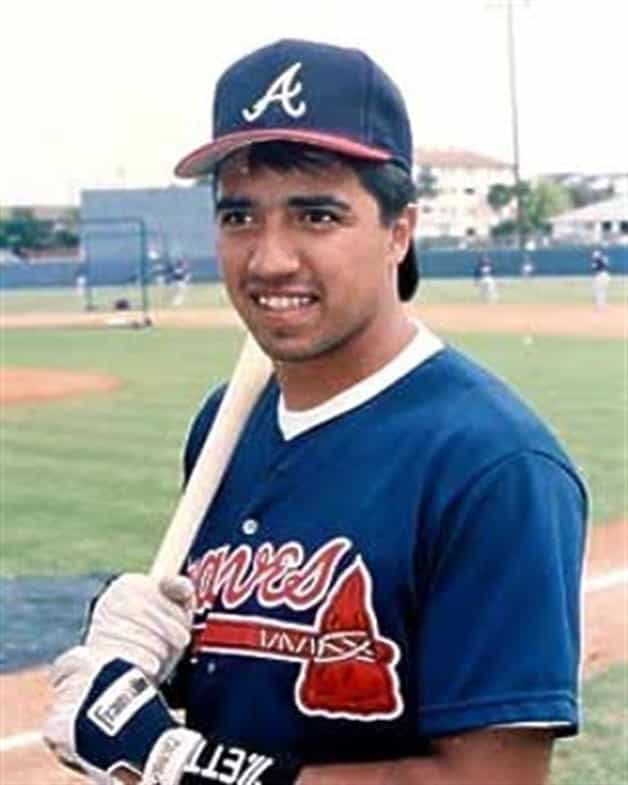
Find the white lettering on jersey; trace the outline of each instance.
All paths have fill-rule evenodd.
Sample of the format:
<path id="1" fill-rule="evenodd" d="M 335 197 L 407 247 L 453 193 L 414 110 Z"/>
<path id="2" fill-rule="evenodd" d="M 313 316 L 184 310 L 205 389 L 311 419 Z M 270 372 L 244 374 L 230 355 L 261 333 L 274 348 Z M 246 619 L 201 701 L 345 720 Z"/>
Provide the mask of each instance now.
<path id="1" fill-rule="evenodd" d="M 236 746 L 228 747 L 219 743 L 214 750 L 210 760 L 204 768 L 200 768 L 197 762 L 188 765 L 185 769 L 186 773 L 191 774 L 212 782 L 219 782 L 225 785 L 261 785 L 260 776 L 275 762 L 274 758 L 254 753 L 249 753 L 245 750 Z"/>
<path id="2" fill-rule="evenodd" d="M 306 101 L 300 100 L 297 105 L 291 102 L 302 92 L 303 86 L 302 81 L 294 82 L 296 76 L 302 65 L 302 62 L 296 62 L 279 75 L 271 84 L 264 95 L 254 103 L 253 107 L 242 109 L 242 115 L 247 122 L 253 122 L 261 116 L 272 103 L 280 103 L 285 113 L 293 118 L 299 118 L 305 113 L 307 106 Z"/>

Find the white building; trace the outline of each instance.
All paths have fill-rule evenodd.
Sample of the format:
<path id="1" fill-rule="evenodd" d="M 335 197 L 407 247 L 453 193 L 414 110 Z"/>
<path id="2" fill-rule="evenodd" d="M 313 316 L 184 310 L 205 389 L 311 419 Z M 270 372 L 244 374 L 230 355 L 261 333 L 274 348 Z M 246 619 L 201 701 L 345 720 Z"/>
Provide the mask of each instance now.
<path id="1" fill-rule="evenodd" d="M 544 180 L 549 180 L 570 189 L 581 189 L 598 195 L 600 200 L 622 195 L 628 196 L 628 174 L 623 172 L 587 174 L 580 172 L 563 172 L 561 173 L 547 173 L 542 176 Z"/>
<path id="2" fill-rule="evenodd" d="M 491 227 L 503 220 L 514 216 L 514 205 L 509 205 L 498 214 L 492 209 L 487 200 L 491 186 L 497 184 L 514 185 L 514 172 L 511 164 L 468 150 L 453 148 L 438 149 L 434 148 L 419 148 L 415 150 L 416 174 L 428 172 L 434 177 L 436 196 L 431 198 L 425 197 L 420 199 L 420 206 L 418 234 L 422 237 L 436 237 L 445 236 L 463 239 L 484 238 L 489 236 Z"/>
<path id="3" fill-rule="evenodd" d="M 551 219 L 552 235 L 555 239 L 567 241 L 591 243 L 621 242 L 628 243 L 628 194 L 621 194 L 616 197 L 563 213 Z"/>

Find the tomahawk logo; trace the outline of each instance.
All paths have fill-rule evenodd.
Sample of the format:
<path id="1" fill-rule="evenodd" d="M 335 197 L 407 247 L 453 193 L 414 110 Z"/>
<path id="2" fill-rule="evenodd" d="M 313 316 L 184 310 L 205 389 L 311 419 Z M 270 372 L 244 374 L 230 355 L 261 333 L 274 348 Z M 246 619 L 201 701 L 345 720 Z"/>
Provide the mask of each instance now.
<path id="1" fill-rule="evenodd" d="M 279 75 L 271 84 L 264 95 L 254 103 L 253 107 L 242 109 L 242 115 L 247 122 L 253 122 L 263 114 L 272 103 L 280 103 L 285 113 L 293 118 L 299 118 L 306 112 L 307 104 L 302 99 L 296 104 L 291 103 L 302 92 L 303 86 L 302 81 L 294 82 L 296 76 L 302 65 L 302 62 L 296 62 Z"/>
<path id="2" fill-rule="evenodd" d="M 241 655 L 301 664 L 294 688 L 295 703 L 301 712 L 309 716 L 366 721 L 395 719 L 403 712 L 403 704 L 396 667 L 400 658 L 399 648 L 395 642 L 380 635 L 372 600 L 372 578 L 362 558 L 358 556 L 329 589 L 329 572 L 321 570 L 321 552 L 328 566 L 337 563 L 333 549 L 348 545 L 347 541 L 339 539 L 326 544 L 304 566 L 285 569 L 283 574 L 269 572 L 269 553 L 248 562 L 253 572 L 258 571 L 277 588 L 283 585 L 286 605 L 296 610 L 294 600 L 299 583 L 317 584 L 320 603 L 313 625 L 288 623 L 267 617 L 211 612 L 193 631 L 192 653 L 206 652 Z M 268 594 L 260 582 L 240 574 L 238 582 L 256 587 L 256 598 L 262 608 L 268 604 L 261 598 Z M 228 585 L 214 582 L 214 588 L 220 587 L 219 594 L 224 595 Z M 278 607 L 276 594 L 267 606 Z M 201 576 L 197 569 L 196 584 Z M 302 608 L 311 603 L 303 602 Z M 285 549 L 282 545 L 276 553 Z"/>

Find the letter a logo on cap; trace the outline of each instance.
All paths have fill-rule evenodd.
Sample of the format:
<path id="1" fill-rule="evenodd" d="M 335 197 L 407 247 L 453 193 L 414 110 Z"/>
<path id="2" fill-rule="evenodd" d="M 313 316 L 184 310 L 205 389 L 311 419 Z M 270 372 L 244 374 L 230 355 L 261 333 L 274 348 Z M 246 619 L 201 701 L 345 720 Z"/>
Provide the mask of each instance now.
<path id="1" fill-rule="evenodd" d="M 296 62 L 277 77 L 269 87 L 265 94 L 250 108 L 242 109 L 242 115 L 247 122 L 252 122 L 259 118 L 272 102 L 280 102 L 284 111 L 293 118 L 298 118 L 305 113 L 307 106 L 304 100 L 300 100 L 296 106 L 291 102 L 302 92 L 303 86 L 301 81 L 292 84 L 302 65 L 302 62 Z"/>

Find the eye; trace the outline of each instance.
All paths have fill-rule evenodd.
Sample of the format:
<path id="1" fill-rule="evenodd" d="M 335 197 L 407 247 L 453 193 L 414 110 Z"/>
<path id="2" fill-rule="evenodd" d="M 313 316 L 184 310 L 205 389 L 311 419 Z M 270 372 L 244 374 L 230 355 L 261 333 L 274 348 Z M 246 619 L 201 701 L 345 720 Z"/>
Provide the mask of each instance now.
<path id="1" fill-rule="evenodd" d="M 218 216 L 218 222 L 220 227 L 230 228 L 234 229 L 246 227 L 253 223 L 253 216 L 250 211 L 243 209 L 226 209 L 228 210 L 221 211 Z"/>
<path id="2" fill-rule="evenodd" d="M 334 210 L 329 208 L 317 207 L 304 209 L 301 215 L 302 222 L 313 226 L 328 226 L 338 223 L 339 217 Z"/>

